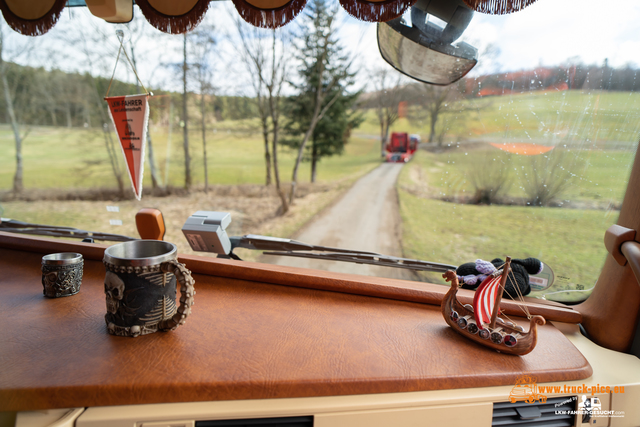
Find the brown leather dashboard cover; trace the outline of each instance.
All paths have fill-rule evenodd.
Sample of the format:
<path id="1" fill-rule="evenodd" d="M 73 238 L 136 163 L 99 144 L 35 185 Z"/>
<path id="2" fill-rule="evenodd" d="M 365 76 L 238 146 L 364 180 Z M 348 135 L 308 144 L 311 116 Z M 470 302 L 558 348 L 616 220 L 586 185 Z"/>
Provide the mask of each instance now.
<path id="1" fill-rule="evenodd" d="M 238 271 L 256 265 L 185 256 L 186 266 L 209 262 L 210 274 L 194 273 L 197 291 L 193 312 L 178 330 L 132 338 L 107 335 L 105 322 L 104 267 L 97 259 L 104 248 L 98 245 L 58 243 L 49 239 L 17 238 L 0 233 L 0 359 L 0 411 L 13 411 L 88 406 L 381 393 L 477 387 L 514 384 L 517 377 L 525 373 L 536 376 L 539 382 L 567 381 L 588 378 L 593 371 L 581 353 L 551 324 L 540 328 L 537 349 L 523 357 L 501 355 L 462 338 L 445 324 L 438 305 L 341 292 L 337 289 L 323 290 L 261 282 L 257 277 L 252 280 L 216 276 L 214 266 L 232 266 Z M 84 280 L 78 295 L 50 300 L 42 296 L 40 261 L 43 253 L 75 249 L 85 256 Z M 276 269 L 278 275 L 296 278 L 295 269 Z M 329 275 L 322 280 L 331 288 L 343 283 Z M 269 267 L 259 265 L 247 274 L 256 275 Z"/>

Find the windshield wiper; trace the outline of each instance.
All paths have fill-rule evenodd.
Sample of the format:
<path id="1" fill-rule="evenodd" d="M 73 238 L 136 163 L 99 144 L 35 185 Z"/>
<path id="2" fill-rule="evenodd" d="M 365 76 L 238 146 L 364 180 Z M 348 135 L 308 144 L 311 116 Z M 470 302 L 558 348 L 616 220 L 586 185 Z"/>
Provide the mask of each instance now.
<path id="1" fill-rule="evenodd" d="M 416 271 L 423 271 L 444 272 L 451 269 L 455 270 L 457 266 L 403 258 L 385 255 L 374 252 L 352 250 L 308 244 L 290 239 L 281 238 L 250 234 L 242 236 L 227 236 L 226 229 L 231 222 L 231 215 L 227 212 L 205 211 L 198 211 L 187 219 L 182 228 L 184 234 L 193 250 L 198 251 L 217 253 L 219 258 L 229 258 L 242 260 L 232 251 L 237 248 L 266 251 L 264 255 L 285 256 L 318 259 L 408 269 Z"/>
<path id="2" fill-rule="evenodd" d="M 0 223 L 0 231 L 24 234 L 57 237 L 65 237 L 83 239 L 90 239 L 95 240 L 124 242 L 138 239 L 123 235 L 97 232 L 92 232 L 71 227 L 53 226 L 29 223 L 5 218 L 1 218 Z"/>
<path id="3" fill-rule="evenodd" d="M 231 242 L 231 250 L 229 257 L 239 259 L 233 252 L 233 248 L 242 248 L 256 250 L 264 250 L 263 255 L 285 256 L 327 260 L 365 264 L 421 271 L 444 272 L 451 269 L 455 270 L 457 266 L 385 255 L 373 252 L 358 251 L 329 247 L 312 245 L 293 240 L 256 235 L 247 235 L 243 236 L 235 236 L 228 238 Z"/>

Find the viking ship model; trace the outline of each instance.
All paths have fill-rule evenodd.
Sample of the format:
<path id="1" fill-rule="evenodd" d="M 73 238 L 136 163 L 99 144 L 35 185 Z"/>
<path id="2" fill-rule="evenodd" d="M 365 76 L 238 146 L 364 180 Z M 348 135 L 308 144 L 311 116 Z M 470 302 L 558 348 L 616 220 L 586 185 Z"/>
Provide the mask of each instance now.
<path id="1" fill-rule="evenodd" d="M 535 348 L 537 341 L 537 332 L 536 325 L 545 325 L 545 319 L 540 315 L 531 316 L 526 306 L 520 305 L 530 322 L 529 332 L 525 332 L 523 328 L 513 322 L 504 320 L 498 317 L 503 292 L 510 270 L 511 258 L 507 257 L 502 270 L 498 270 L 483 281 L 476 291 L 473 302 L 473 306 L 468 304 L 463 305 L 456 298 L 459 282 L 456 272 L 450 270 L 443 274 L 447 282 L 451 282 L 451 288 L 444 297 L 441 307 L 443 315 L 447 323 L 458 333 L 480 344 L 503 353 L 518 355 L 524 355 L 530 352 Z M 522 295 L 517 295 L 518 298 L 522 299 Z"/>

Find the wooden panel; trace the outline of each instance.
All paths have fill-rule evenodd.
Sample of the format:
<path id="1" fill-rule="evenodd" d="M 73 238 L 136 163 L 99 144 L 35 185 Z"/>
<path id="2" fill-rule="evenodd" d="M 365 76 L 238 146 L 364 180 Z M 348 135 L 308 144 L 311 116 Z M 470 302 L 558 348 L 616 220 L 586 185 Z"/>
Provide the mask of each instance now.
<path id="1" fill-rule="evenodd" d="M 513 384 L 521 373 L 536 375 L 539 383 L 583 379 L 592 375 L 591 367 L 577 349 L 552 324 L 540 328 L 538 347 L 527 356 L 517 357 L 499 354 L 462 338 L 446 325 L 437 306 L 412 302 L 262 283 L 195 273 L 197 294 L 194 309 L 186 324 L 175 331 L 133 338 L 109 336 L 103 319 L 106 309 L 103 289 L 104 267 L 100 261 L 87 260 L 81 292 L 75 296 L 56 299 L 43 298 L 39 269 L 42 247 L 36 252 L 0 249 L 0 312 L 3 318 L 0 334 L 0 411 L 32 410 L 50 408 L 222 400 L 361 394 L 461 388 Z M 42 246 L 51 249 L 50 243 L 42 242 Z M 327 286 L 336 286 L 327 277 Z M 86 253 L 97 250 L 94 245 Z"/>

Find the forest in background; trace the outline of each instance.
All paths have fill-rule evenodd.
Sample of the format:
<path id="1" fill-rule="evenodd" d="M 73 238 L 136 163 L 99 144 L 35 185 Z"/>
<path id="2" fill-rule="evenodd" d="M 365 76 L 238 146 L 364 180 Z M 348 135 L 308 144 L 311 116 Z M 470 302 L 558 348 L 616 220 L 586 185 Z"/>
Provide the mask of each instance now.
<path id="1" fill-rule="evenodd" d="M 102 94 L 106 93 L 110 79 L 89 74 L 69 73 L 54 69 L 36 68 L 6 62 L 6 72 L 10 90 L 14 97 L 14 107 L 18 122 L 23 126 L 103 127 L 103 117 L 101 112 Z M 450 89 L 460 95 L 460 99 L 473 99 L 478 97 L 497 96 L 541 90 L 562 90 L 571 89 L 640 92 L 640 70 L 629 65 L 623 68 L 611 68 L 606 63 L 601 65 L 574 64 L 565 66 L 547 67 L 503 73 L 498 73 L 462 79 Z M 213 122 L 258 118 L 257 98 L 253 97 L 208 94 L 206 108 Z M 150 121 L 166 124 L 168 119 L 167 98 L 176 106 L 174 118 L 177 124 L 181 119 L 177 106 L 181 104 L 181 93 L 165 91 L 157 88 L 149 88 L 157 97 L 149 102 L 159 104 L 164 108 L 150 110 Z M 396 103 L 406 102 L 408 106 L 421 104 L 419 98 L 425 95 L 415 88 L 420 85 L 400 79 L 398 95 L 393 97 Z M 377 94 L 377 87 L 373 84 L 362 92 L 358 106 L 367 109 L 377 108 L 373 100 Z M 112 84 L 112 93 L 125 94 L 135 94 L 140 92 L 140 88 L 134 84 L 116 80 Z M 6 102 L 0 102 L 0 119 L 2 123 L 10 124 Z M 396 85 L 394 81 L 380 90 L 386 90 Z M 201 94 L 192 91 L 189 96 L 193 98 Z M 199 108 L 193 99 L 191 109 Z"/>

